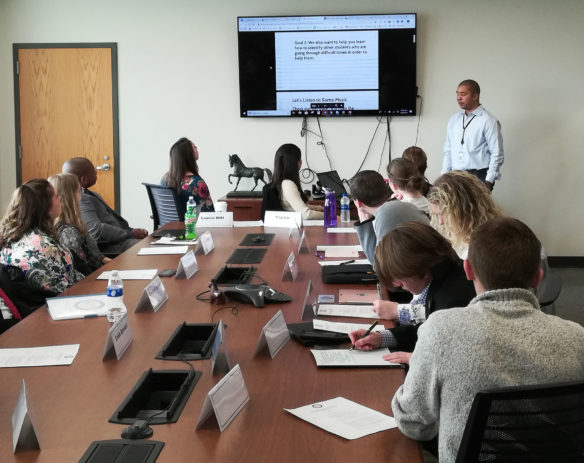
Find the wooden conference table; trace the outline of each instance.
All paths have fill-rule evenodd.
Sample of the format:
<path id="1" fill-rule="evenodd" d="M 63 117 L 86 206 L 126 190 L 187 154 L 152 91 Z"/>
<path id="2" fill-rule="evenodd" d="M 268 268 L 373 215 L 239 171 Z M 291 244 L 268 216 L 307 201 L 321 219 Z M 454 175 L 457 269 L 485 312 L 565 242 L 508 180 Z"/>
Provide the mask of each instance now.
<path id="1" fill-rule="evenodd" d="M 216 248 L 209 254 L 196 256 L 201 270 L 189 280 L 162 279 L 170 298 L 158 312 L 133 313 L 147 280 L 124 281 L 124 296 L 134 340 L 121 359 L 101 361 L 108 325 L 105 317 L 60 321 L 53 321 L 44 307 L 0 336 L 0 347 L 7 348 L 80 343 L 78 354 L 71 366 L 59 366 L 0 369 L 0 462 L 77 462 L 93 440 L 119 439 L 124 425 L 108 423 L 109 419 L 146 369 L 189 369 L 183 362 L 156 360 L 155 356 L 179 323 L 209 323 L 218 306 L 195 300 L 195 295 L 207 289 L 208 282 L 224 264 L 246 233 L 275 232 L 276 236 L 256 270 L 272 287 L 291 296 L 292 303 L 270 304 L 262 309 L 239 303 L 237 316 L 227 308 L 215 314 L 214 321 L 224 320 L 232 364 L 239 363 L 250 395 L 250 401 L 222 434 L 211 420 L 200 431 L 195 428 L 206 394 L 223 376 L 210 374 L 210 360 L 193 361 L 195 369 L 203 372 L 177 422 L 172 424 L 153 425 L 154 433 L 151 439 L 166 442 L 157 462 L 209 461 L 218 462 L 310 462 L 324 461 L 345 462 L 422 462 L 419 445 L 403 435 L 397 428 L 351 441 L 338 437 L 299 419 L 283 410 L 341 396 L 390 415 L 390 400 L 404 378 L 404 370 L 391 368 L 317 369 L 310 350 L 291 339 L 273 360 L 267 353 L 252 357 L 262 326 L 281 308 L 288 323 L 300 322 L 301 307 L 308 280 L 312 279 L 315 294 L 338 294 L 339 285 L 323 285 L 317 258 L 311 253 L 298 256 L 300 271 L 298 281 L 280 281 L 284 262 L 291 250 L 297 248 L 298 240 L 289 238 L 287 229 L 237 228 L 210 228 Z M 101 271 L 115 269 L 177 268 L 180 255 L 136 256 L 137 251 L 153 239 L 147 238 L 67 291 L 68 295 L 105 292 L 106 281 L 95 279 Z M 12 453 L 11 418 L 23 378 L 42 450 Z M 321 227 L 306 227 L 310 244 L 354 244 L 358 242 L 355 234 L 326 234 Z M 352 319 L 347 321 L 366 323 L 370 320 Z"/>

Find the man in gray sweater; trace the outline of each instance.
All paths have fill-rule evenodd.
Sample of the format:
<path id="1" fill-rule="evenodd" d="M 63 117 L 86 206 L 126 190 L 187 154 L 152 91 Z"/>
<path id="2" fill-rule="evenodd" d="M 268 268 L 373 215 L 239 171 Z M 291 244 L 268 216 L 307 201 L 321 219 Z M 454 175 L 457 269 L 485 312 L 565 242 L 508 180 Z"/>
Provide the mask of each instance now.
<path id="1" fill-rule="evenodd" d="M 463 263 L 467 277 L 473 281 L 477 295 L 466 308 L 455 308 L 434 313 L 419 329 L 417 343 L 410 361 L 410 370 L 403 385 L 398 389 L 392 401 L 392 411 L 400 429 L 405 435 L 418 440 L 426 441 L 438 436 L 439 460 L 443 463 L 455 461 L 470 408 L 476 392 L 486 389 L 518 385 L 531 385 L 584 379 L 584 327 L 541 312 L 537 300 L 530 289 L 536 287 L 541 280 L 540 255 L 541 245 L 531 230 L 517 219 L 499 218 L 486 223 L 476 229 L 471 235 L 468 259 Z"/>
<path id="2" fill-rule="evenodd" d="M 412 204 L 396 200 L 388 201 L 391 192 L 384 179 L 377 171 L 366 170 L 358 173 L 350 181 L 350 188 L 360 219 L 354 224 L 360 243 L 369 262 L 374 263 L 375 251 L 378 242 L 390 231 L 398 225 L 404 222 L 413 221 L 429 224 L 428 218 L 422 211 Z"/>

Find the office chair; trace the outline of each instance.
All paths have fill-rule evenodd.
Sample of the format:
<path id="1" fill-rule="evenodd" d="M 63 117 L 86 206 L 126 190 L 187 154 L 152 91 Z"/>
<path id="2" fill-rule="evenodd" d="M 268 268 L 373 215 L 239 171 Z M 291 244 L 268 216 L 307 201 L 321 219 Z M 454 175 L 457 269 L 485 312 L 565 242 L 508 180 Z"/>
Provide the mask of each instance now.
<path id="1" fill-rule="evenodd" d="M 560 295 L 562 287 L 562 281 L 560 275 L 556 272 L 552 272 L 549 268 L 542 281 L 536 290 L 536 296 L 543 312 L 550 314 L 555 314 L 555 308 L 554 303 Z"/>
<path id="2" fill-rule="evenodd" d="M 184 221 L 184 212 L 185 206 L 181 204 L 181 200 L 177 196 L 176 192 L 172 188 L 164 186 L 141 182 L 146 188 L 150 202 L 155 230 L 169 222 L 176 221 Z"/>
<path id="3" fill-rule="evenodd" d="M 543 385 L 519 386 L 481 391 L 475 397 L 469 415 L 457 457 L 456 463 L 483 462 L 558 462 L 566 463 L 584 461 L 584 381 Z"/>

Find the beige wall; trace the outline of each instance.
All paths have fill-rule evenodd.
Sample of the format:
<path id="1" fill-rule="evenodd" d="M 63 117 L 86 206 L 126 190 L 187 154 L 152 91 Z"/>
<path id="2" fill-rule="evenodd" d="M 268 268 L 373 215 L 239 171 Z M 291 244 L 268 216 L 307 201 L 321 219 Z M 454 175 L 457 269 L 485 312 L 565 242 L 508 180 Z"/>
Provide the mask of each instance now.
<path id="1" fill-rule="evenodd" d="M 457 108 L 454 97 L 456 83 L 468 77 L 478 80 L 483 90 L 481 101 L 502 122 L 506 160 L 493 196 L 506 212 L 519 218 L 534 228 L 550 255 L 584 256 L 584 244 L 579 236 L 584 223 L 581 204 L 584 135 L 583 44 L 584 1 L 515 0 L 469 1 L 444 0 L 376 1 L 327 0 L 286 2 L 261 0 L 204 2 L 197 0 L 104 0 L 97 2 L 74 0 L 0 0 L 0 205 L 3 210 L 15 185 L 14 108 L 12 66 L 12 43 L 73 42 L 118 42 L 122 214 L 135 226 L 151 228 L 150 213 L 142 181 L 157 182 L 167 168 L 168 147 L 182 135 L 193 139 L 200 149 L 200 169 L 216 200 L 229 190 L 227 154 L 239 153 L 247 164 L 272 168 L 273 152 L 283 142 L 293 142 L 304 148 L 304 140 L 299 137 L 301 120 L 256 120 L 239 118 L 236 19 L 238 15 L 273 15 L 418 12 L 418 83 L 423 102 L 418 144 L 429 153 L 429 179 L 439 174 L 446 121 Z M 349 177 L 357 170 L 377 124 L 375 117 L 345 120 L 323 119 L 321 123 L 333 165 L 343 177 Z M 417 118 L 395 118 L 392 124 L 392 152 L 395 157 L 415 141 Z M 309 164 L 317 170 L 329 170 L 322 149 L 309 138 Z M 364 167 L 377 170 L 382 140 L 379 136 Z"/>

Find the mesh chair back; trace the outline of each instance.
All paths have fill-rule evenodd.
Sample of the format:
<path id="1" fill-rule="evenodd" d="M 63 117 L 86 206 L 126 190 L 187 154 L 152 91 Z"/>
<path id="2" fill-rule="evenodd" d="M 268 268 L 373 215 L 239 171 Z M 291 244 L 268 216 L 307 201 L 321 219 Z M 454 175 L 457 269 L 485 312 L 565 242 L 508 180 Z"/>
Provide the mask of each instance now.
<path id="1" fill-rule="evenodd" d="M 150 202 L 154 224 L 154 230 L 164 225 L 169 222 L 176 221 L 183 221 L 185 216 L 180 214 L 181 208 L 180 201 L 172 188 L 164 186 L 142 182 L 146 188 Z"/>
<path id="2" fill-rule="evenodd" d="M 584 381 L 549 385 L 512 387 L 479 392 L 474 399 L 463 436 L 456 462 L 560 462 L 564 463 L 584 461 Z"/>

